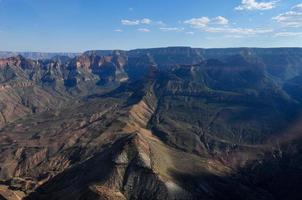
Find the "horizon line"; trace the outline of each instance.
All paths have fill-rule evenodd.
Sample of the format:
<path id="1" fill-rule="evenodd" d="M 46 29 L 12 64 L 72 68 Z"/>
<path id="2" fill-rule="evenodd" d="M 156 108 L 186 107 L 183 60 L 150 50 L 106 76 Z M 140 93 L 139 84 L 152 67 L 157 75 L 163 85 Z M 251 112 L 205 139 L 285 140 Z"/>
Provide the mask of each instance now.
<path id="1" fill-rule="evenodd" d="M 287 46 L 267 47 L 250 47 L 246 46 L 236 47 L 201 47 L 183 46 L 165 46 L 161 47 L 145 47 L 141 48 L 121 49 L 114 49 L 116 48 L 110 49 L 90 49 L 82 51 L 75 52 L 71 51 L 50 51 L 22 50 L 0 50 L 0 53 L 40 53 L 57 54 L 64 53 L 77 54 L 81 54 L 86 52 L 95 51 L 130 51 L 139 50 L 158 49 L 177 48 L 182 48 L 201 49 L 207 50 L 212 49 L 302 49 L 302 47 L 294 46 Z"/>

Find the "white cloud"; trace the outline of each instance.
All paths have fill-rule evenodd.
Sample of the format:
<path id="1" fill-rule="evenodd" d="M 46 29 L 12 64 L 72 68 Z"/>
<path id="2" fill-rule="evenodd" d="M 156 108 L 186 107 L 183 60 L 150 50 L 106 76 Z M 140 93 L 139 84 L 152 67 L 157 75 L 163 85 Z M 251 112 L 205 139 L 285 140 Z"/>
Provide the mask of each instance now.
<path id="1" fill-rule="evenodd" d="M 220 16 L 213 18 L 212 21 L 213 24 L 226 25 L 229 23 L 229 20 L 224 17 Z"/>
<path id="2" fill-rule="evenodd" d="M 161 27 L 160 30 L 165 31 L 171 31 L 180 32 L 184 30 L 184 28 L 174 27 Z"/>
<path id="3" fill-rule="evenodd" d="M 153 21 L 151 19 L 145 18 L 143 19 L 141 19 L 140 22 L 142 24 L 149 24 Z"/>
<path id="4" fill-rule="evenodd" d="M 160 26 L 167 26 L 165 25 L 167 24 L 162 21 L 157 21 L 156 20 L 155 25 Z"/>
<path id="5" fill-rule="evenodd" d="M 246 35 L 252 35 L 261 34 L 272 33 L 273 31 L 273 29 L 262 29 L 258 28 L 254 29 L 250 28 L 238 28 L 220 27 L 221 28 L 213 27 L 207 27 L 203 29 L 203 31 L 213 33 L 225 33 L 229 34 Z"/>
<path id="6" fill-rule="evenodd" d="M 122 25 L 132 26 L 137 25 L 141 24 L 140 23 L 140 21 L 138 20 L 130 20 L 125 19 L 121 20 Z"/>
<path id="7" fill-rule="evenodd" d="M 210 19 L 207 17 L 201 17 L 199 18 L 194 18 L 184 21 L 185 24 L 188 24 L 195 28 L 198 28 L 205 27 L 210 23 Z"/>
<path id="8" fill-rule="evenodd" d="M 302 3 L 300 4 L 298 4 L 292 7 L 292 10 L 301 11 L 302 11 Z"/>
<path id="9" fill-rule="evenodd" d="M 255 0 L 242 0 L 240 5 L 236 7 L 235 6 L 235 10 L 268 10 L 273 9 L 278 1 L 272 1 L 262 2 L 258 2 Z"/>
<path id="10" fill-rule="evenodd" d="M 253 35 L 271 33 L 275 31 L 273 29 L 253 28 L 243 28 L 233 27 L 229 26 L 229 20 L 224 17 L 220 16 L 216 17 L 211 19 L 207 17 L 193 18 L 189 20 L 184 21 L 185 24 L 189 24 L 191 27 L 199 30 L 204 32 L 213 33 L 220 33 L 237 35 L 238 37 L 241 35 L 245 35 L 245 36 L 249 35 Z"/>
<path id="11" fill-rule="evenodd" d="M 134 26 L 142 24 L 147 25 L 151 24 L 152 22 L 152 20 L 147 18 L 145 18 L 138 20 L 134 20 L 122 19 L 121 22 L 122 25 L 130 26 Z"/>
<path id="12" fill-rule="evenodd" d="M 140 32 L 146 32 L 144 33 L 150 32 L 150 29 L 144 28 L 138 28 L 140 29 L 136 29 Z"/>
<path id="13" fill-rule="evenodd" d="M 115 29 L 114 32 L 124 32 L 120 29 Z"/>
<path id="14" fill-rule="evenodd" d="M 302 12 L 289 11 L 284 13 L 283 13 L 273 18 L 273 20 L 274 20 L 283 25 L 289 27 L 302 27 Z"/>
<path id="15" fill-rule="evenodd" d="M 278 32 L 280 33 L 276 33 L 275 36 L 276 37 L 285 37 L 298 36 L 302 37 L 302 32 Z"/>
<path id="16" fill-rule="evenodd" d="M 193 18 L 185 21 L 182 23 L 189 24 L 191 27 L 196 28 L 202 28 L 212 24 L 215 25 L 227 25 L 229 22 L 229 20 L 222 16 L 218 16 L 216 17 L 211 19 L 207 17 Z"/>
<path id="17" fill-rule="evenodd" d="M 277 16 L 272 18 L 275 21 L 279 23 L 284 26 L 289 27 L 302 27 L 302 4 L 298 4 L 291 8 L 293 9 L 287 12 L 283 13 L 282 13 Z"/>

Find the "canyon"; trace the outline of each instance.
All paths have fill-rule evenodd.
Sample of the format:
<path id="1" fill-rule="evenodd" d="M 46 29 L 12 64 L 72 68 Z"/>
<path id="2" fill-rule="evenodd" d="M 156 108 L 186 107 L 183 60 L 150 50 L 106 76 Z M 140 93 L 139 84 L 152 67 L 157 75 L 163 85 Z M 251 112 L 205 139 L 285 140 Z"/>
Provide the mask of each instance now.
<path id="1" fill-rule="evenodd" d="M 0 64 L 0 199 L 14 200 L 19 199 L 33 200 L 38 199 L 93 199 L 178 199 L 233 200 L 240 199 L 259 200 L 300 199 L 302 193 L 300 181 L 302 177 L 302 128 L 301 124 L 302 94 L 302 48 L 245 48 L 207 49 L 184 47 L 170 47 L 166 48 L 140 49 L 126 51 L 120 50 L 93 50 L 78 54 L 28 54 L 18 55 L 9 53 L 1 55 Z"/>

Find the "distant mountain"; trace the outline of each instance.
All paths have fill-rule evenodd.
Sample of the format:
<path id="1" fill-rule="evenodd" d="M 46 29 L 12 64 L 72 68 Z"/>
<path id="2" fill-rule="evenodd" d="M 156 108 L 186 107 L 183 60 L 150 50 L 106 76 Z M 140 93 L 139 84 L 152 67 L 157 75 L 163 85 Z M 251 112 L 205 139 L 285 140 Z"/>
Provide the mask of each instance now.
<path id="1" fill-rule="evenodd" d="M 19 55 L 23 56 L 24 57 L 30 59 L 38 60 L 47 59 L 52 59 L 54 57 L 60 56 L 64 56 L 68 57 L 73 58 L 81 53 L 53 53 L 35 52 L 14 52 L 4 51 L 0 51 L 0 58 L 6 58 L 13 57 Z"/>
<path id="2" fill-rule="evenodd" d="M 259 49 L 255 48 L 211 49 L 200 49 L 185 47 L 171 47 L 150 49 L 99 51 L 88 51 L 74 57 L 58 55 L 48 59 L 28 59 L 21 55 L 0 60 L 0 199 L 79 199 L 209 199 L 236 200 L 247 199 L 251 200 L 300 199 L 302 195 L 302 187 L 300 183 L 302 176 L 302 135 L 301 122 L 302 100 L 301 78 L 302 70 L 302 48 Z"/>

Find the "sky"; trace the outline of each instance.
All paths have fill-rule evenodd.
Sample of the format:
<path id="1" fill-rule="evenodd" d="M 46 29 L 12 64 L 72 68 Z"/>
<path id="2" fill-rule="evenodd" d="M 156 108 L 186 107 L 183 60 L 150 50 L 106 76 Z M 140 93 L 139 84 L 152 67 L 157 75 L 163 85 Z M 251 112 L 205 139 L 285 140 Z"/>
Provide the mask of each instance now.
<path id="1" fill-rule="evenodd" d="M 80 52 L 96 49 L 130 49 L 175 46 L 187 46 L 205 48 L 243 47 L 302 47 L 302 0 L 0 0 L 0 51 L 23 51 L 58 52 Z"/>

